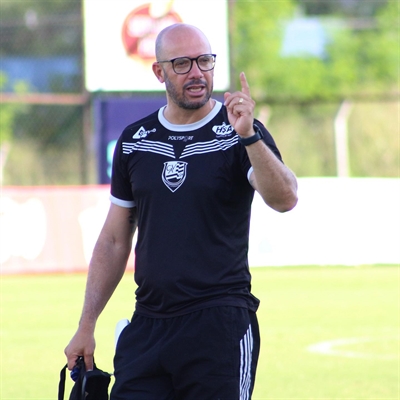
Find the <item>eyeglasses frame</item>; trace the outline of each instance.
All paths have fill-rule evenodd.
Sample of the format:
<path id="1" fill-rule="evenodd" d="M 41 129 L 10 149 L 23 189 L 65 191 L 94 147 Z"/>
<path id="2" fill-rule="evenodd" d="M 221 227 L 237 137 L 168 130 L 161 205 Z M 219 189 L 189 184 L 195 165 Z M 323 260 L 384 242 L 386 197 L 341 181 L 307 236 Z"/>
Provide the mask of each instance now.
<path id="1" fill-rule="evenodd" d="M 203 72 L 207 72 L 213 70 L 215 67 L 216 58 L 216 54 L 206 53 L 207 54 L 202 54 L 197 57 L 193 58 L 187 57 L 186 56 L 178 57 L 168 60 L 157 61 L 157 63 L 164 63 L 171 62 L 173 70 L 176 74 L 183 75 L 188 74 L 191 70 L 193 66 L 193 61 L 196 61 L 196 63 L 199 69 Z M 182 58 L 191 60 L 191 64 L 190 67 L 188 71 L 183 73 L 181 72 L 176 72 L 175 70 L 174 61 L 175 61 Z M 210 69 L 204 70 L 200 67 L 198 63 L 198 59 L 204 56 L 212 56 L 214 59 L 214 64 L 212 68 Z"/>

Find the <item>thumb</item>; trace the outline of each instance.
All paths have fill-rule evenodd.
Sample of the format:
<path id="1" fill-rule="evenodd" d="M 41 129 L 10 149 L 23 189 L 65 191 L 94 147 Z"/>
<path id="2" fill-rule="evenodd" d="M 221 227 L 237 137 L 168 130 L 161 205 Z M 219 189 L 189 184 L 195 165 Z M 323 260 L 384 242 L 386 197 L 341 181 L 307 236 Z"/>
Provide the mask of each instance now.
<path id="1" fill-rule="evenodd" d="M 225 92 L 224 95 L 224 101 L 228 100 L 226 99 L 232 94 L 230 92 Z"/>

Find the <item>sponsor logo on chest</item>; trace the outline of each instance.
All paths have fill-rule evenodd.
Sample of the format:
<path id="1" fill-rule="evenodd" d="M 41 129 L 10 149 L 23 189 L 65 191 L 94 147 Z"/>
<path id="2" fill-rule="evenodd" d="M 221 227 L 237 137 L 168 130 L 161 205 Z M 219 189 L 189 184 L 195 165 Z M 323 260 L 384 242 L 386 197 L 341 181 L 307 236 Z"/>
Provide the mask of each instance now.
<path id="1" fill-rule="evenodd" d="M 156 132 L 156 128 L 155 128 L 151 130 L 146 130 L 143 126 L 131 137 L 134 139 L 141 139 L 145 138 L 151 133 L 152 133 Z"/>
<path id="2" fill-rule="evenodd" d="M 219 137 L 223 137 L 230 136 L 233 132 L 234 130 L 232 126 L 230 125 L 226 125 L 224 121 L 222 125 L 215 125 L 212 129 L 215 133 L 217 138 Z"/>
<path id="3" fill-rule="evenodd" d="M 168 136 L 168 140 L 171 141 L 184 141 L 182 142 L 192 141 L 194 138 L 194 136 L 170 136 L 172 135 Z"/>

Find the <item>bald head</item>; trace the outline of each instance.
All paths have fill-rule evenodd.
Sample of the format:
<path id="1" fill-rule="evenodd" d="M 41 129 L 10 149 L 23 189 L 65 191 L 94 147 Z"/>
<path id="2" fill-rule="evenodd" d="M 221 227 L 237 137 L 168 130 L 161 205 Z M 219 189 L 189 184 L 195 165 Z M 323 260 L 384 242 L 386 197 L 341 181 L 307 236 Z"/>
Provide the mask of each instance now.
<path id="1" fill-rule="evenodd" d="M 211 47 L 207 38 L 201 30 L 194 26 L 188 24 L 178 23 L 179 24 L 174 24 L 167 27 L 162 30 L 157 37 L 155 47 L 156 59 L 159 61 L 174 57 L 186 56 L 186 53 L 178 54 L 181 47 L 183 51 L 183 44 L 188 49 L 193 42 L 193 47 L 197 47 L 200 45 L 205 48 L 204 53 L 211 53 Z M 175 51 L 176 53 L 171 56 L 171 52 Z"/>

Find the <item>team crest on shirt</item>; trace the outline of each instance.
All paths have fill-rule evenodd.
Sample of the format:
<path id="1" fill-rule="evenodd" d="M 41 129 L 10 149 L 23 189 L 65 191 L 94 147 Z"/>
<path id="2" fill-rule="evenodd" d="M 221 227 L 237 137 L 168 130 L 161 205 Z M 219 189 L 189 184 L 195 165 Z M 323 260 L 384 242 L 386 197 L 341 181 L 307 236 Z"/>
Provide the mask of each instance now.
<path id="1" fill-rule="evenodd" d="M 170 161 L 164 163 L 164 168 L 162 174 L 162 179 L 165 185 L 173 192 L 175 192 L 182 185 L 185 180 L 186 176 L 187 166 L 188 163 L 180 161 Z"/>

